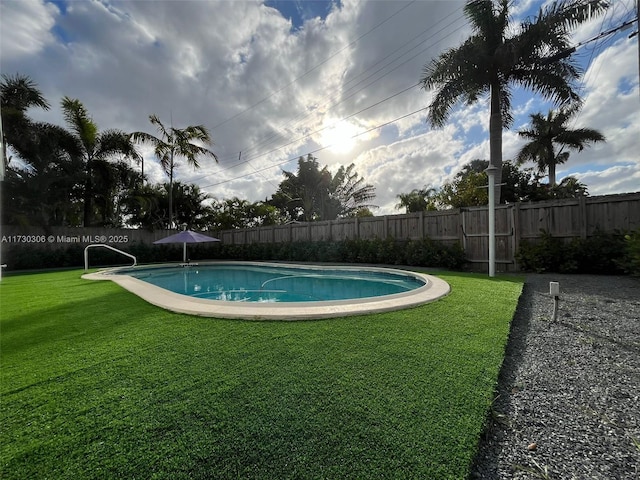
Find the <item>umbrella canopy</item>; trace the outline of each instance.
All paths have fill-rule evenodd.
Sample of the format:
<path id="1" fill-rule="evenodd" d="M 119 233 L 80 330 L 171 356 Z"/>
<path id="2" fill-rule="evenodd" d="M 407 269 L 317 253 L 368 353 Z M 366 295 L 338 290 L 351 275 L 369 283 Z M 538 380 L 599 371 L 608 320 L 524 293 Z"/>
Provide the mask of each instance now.
<path id="1" fill-rule="evenodd" d="M 186 262 L 187 261 L 186 252 L 186 243 L 196 243 L 211 242 L 220 241 L 218 238 L 211 237 L 189 230 L 185 230 L 178 233 L 153 242 L 154 244 L 175 243 L 183 243 L 183 261 Z"/>
<path id="2" fill-rule="evenodd" d="M 154 244 L 175 243 L 198 243 L 207 242 L 220 241 L 218 238 L 211 237 L 189 230 L 185 230 L 178 233 L 153 242 Z"/>

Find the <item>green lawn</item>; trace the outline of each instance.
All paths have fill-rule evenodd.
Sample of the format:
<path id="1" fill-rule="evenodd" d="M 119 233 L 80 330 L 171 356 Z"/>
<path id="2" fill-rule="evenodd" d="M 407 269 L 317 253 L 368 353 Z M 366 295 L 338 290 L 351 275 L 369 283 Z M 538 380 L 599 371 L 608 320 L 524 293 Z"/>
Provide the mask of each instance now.
<path id="1" fill-rule="evenodd" d="M 203 318 L 170 313 L 150 305 L 110 282 L 82 281 L 80 270 L 5 277 L 0 284 L 1 340 L 0 467 L 2 479 L 152 479 L 244 478 L 259 479 L 382 478 L 461 479 L 467 476 L 496 383 L 511 320 L 523 285 L 520 279 L 445 273 L 439 275 L 452 285 L 452 294 L 432 304 L 399 312 L 305 322 L 257 322 Z"/>

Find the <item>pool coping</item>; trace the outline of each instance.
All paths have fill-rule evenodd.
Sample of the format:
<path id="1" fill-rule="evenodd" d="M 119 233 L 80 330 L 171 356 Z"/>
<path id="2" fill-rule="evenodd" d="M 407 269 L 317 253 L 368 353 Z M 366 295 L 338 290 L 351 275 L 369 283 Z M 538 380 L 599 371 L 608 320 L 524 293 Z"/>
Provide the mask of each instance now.
<path id="1" fill-rule="evenodd" d="M 280 320 L 285 321 L 317 319 L 385 312 L 409 308 L 432 302 L 449 294 L 450 290 L 449 284 L 440 278 L 411 270 L 369 266 L 324 264 L 320 265 L 288 262 L 284 263 L 232 261 L 213 261 L 187 265 L 196 266 L 233 264 L 282 267 L 326 268 L 352 270 L 381 271 L 413 275 L 425 281 L 426 285 L 410 291 L 391 295 L 344 301 L 296 302 L 294 307 L 291 303 L 250 303 L 202 299 L 176 293 L 127 275 L 113 275 L 114 271 L 121 270 L 123 267 L 106 269 L 97 272 L 82 275 L 82 279 L 95 280 L 109 280 L 154 305 L 173 312 L 215 318 L 255 320 Z M 179 267 L 185 264 L 168 264 L 138 265 L 145 268 Z"/>

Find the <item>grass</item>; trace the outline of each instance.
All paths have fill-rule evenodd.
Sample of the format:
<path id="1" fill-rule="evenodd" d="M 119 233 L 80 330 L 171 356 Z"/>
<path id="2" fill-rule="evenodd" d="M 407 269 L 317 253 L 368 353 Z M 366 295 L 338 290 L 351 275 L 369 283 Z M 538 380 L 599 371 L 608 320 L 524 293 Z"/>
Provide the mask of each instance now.
<path id="1" fill-rule="evenodd" d="M 0 467 L 3 479 L 46 478 L 198 479 L 407 478 L 458 479 L 467 477 L 496 384 L 511 321 L 522 286 L 520 279 L 449 273 L 439 275 L 452 285 L 452 294 L 436 303 L 398 312 L 308 322 L 256 322 L 193 317 L 167 312 L 148 304 L 112 283 L 80 280 L 80 270 L 5 277 L 0 285 L 1 339 Z"/>

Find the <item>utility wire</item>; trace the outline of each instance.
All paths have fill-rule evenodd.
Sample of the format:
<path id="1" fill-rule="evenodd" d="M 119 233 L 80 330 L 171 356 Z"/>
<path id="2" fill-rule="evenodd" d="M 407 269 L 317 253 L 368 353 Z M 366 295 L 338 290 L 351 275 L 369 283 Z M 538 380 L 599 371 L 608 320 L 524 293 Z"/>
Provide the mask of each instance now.
<path id="1" fill-rule="evenodd" d="M 316 130 L 286 143 L 269 151 L 262 153 L 219 170 L 216 172 L 199 177 L 193 181 L 198 181 L 221 172 L 235 168 L 243 164 L 249 163 L 256 159 L 273 153 L 285 147 L 298 142 L 314 135 L 322 131 L 335 127 L 341 122 L 370 109 L 375 107 L 416 87 L 421 83 L 418 82 L 390 96 L 343 118 L 332 124 Z M 354 138 L 372 130 L 367 130 L 349 138 Z M 380 126 L 373 127 L 374 130 Z M 323 147 L 322 150 L 329 147 Z"/>
<path id="2" fill-rule="evenodd" d="M 326 129 L 334 127 L 341 122 L 395 97 L 419 85 L 420 82 L 411 86 L 357 112 L 344 117 L 333 124 L 327 126 L 304 135 L 294 140 L 261 154 L 250 156 L 245 160 L 234 164 L 217 172 L 224 171 L 241 165 L 274 152 L 292 144 L 310 137 Z M 367 88 L 425 52 L 431 48 L 432 44 L 428 45 L 392 69 L 376 79 L 330 106 L 327 111 L 336 106 L 351 98 L 361 91 Z M 443 27 L 426 39 L 406 52 L 397 59 L 387 64 L 362 80 L 358 84 L 368 79 L 390 64 L 394 62 L 432 38 L 439 33 L 446 29 L 462 17 L 458 17 L 448 24 Z M 274 141 L 265 141 L 257 143 L 256 146 L 243 149 L 244 152 L 255 150 L 261 145 L 265 146 Z M 457 28 L 438 40 L 441 41 L 459 31 Z M 194 182 L 215 174 L 216 173 L 199 176 Z M 310 112 L 302 120 L 307 118 L 314 112 Z M 407 45 L 417 37 L 402 45 Z M 270 138 L 277 136 L 277 134 L 273 134 Z M 444 18 L 447 18 L 453 14 L 451 14 Z"/>
<path id="3" fill-rule="evenodd" d="M 296 82 L 326 63 L 343 51 L 356 43 L 370 33 L 375 30 L 410 6 L 418 0 L 413 0 L 408 4 L 399 9 L 394 13 L 354 40 L 350 43 L 334 53 L 301 75 L 279 89 L 271 93 L 262 99 L 238 113 L 215 125 L 212 129 L 213 130 L 237 118 L 252 109 L 268 100 L 277 94 L 285 90 Z"/>
<path id="4" fill-rule="evenodd" d="M 245 160 L 222 170 L 222 171 L 237 167 L 242 164 L 251 162 L 251 161 L 274 152 L 280 149 L 302 140 L 318 133 L 326 129 L 331 128 L 342 121 L 352 117 L 384 102 L 420 84 L 419 83 L 411 86 L 366 108 L 343 118 L 334 124 L 321 128 L 269 151 L 258 155 L 255 155 Z M 575 52 L 577 48 L 592 42 L 603 38 L 627 27 L 637 20 L 636 18 L 609 30 L 601 33 L 591 39 L 580 42 L 575 46 L 551 57 L 547 58 L 547 62 L 556 61 Z M 363 37 L 410 5 L 409 4 L 385 20 L 333 55 L 287 85 L 259 102 L 258 104 L 264 101 L 283 90 L 315 69 L 345 49 L 352 45 Z M 378 81 L 394 71 L 398 68 L 422 53 L 429 48 L 425 48 L 419 52 L 377 79 L 358 90 L 353 94 L 343 99 L 340 103 L 362 90 L 368 87 L 373 83 Z M 388 122 L 364 131 L 350 137 L 352 139 L 412 115 L 426 109 L 423 108 L 416 111 Z M 285 161 L 270 165 L 259 170 L 252 166 L 256 174 L 274 167 L 288 163 L 300 156 L 296 156 Z M 254 174 L 249 173 L 213 184 L 201 188 L 206 188 L 218 185 Z M 374 66 L 381 62 L 406 45 L 420 36 L 418 35 L 402 46 L 376 63 Z M 334 145 L 328 145 L 306 153 L 311 154 L 324 150 Z M 361 83 L 377 73 L 390 64 L 387 64 L 356 84 Z M 400 56 L 398 59 L 405 55 L 427 40 L 425 40 Z M 218 126 L 231 120 L 236 117 L 231 117 L 220 124 Z M 449 26 L 450 24 L 436 32 L 438 33 Z M 200 177 L 200 179 L 213 175 L 213 174 Z M 330 107 L 331 108 L 337 104 L 335 104 Z M 237 116 L 245 112 L 243 112 L 235 116 Z M 447 36 L 451 35 L 454 31 Z M 604 18 L 603 23 L 604 26 Z"/>
<path id="5" fill-rule="evenodd" d="M 428 109 L 428 107 L 424 107 L 414 111 L 381 124 L 349 137 L 351 139 L 357 138 L 357 137 L 378 129 L 389 125 L 420 112 Z M 327 145 L 308 152 L 304 154 L 295 156 L 283 161 L 269 165 L 260 169 L 255 169 L 255 173 L 265 171 L 275 167 L 283 165 L 302 157 L 316 153 L 334 146 L 335 145 Z M 254 173 L 249 173 L 208 185 L 202 186 L 199 188 L 207 188 L 219 185 L 248 176 Z"/>
<path id="6" fill-rule="evenodd" d="M 315 113 L 318 108 L 327 107 L 325 113 L 344 102 L 375 83 L 394 71 L 429 48 L 423 49 L 417 54 L 391 70 L 377 79 L 354 91 L 345 97 L 343 95 L 395 62 L 416 48 L 430 40 L 438 34 L 460 20 L 465 16 L 458 16 L 449 23 L 395 59 L 387 63 L 371 74 L 356 83 L 349 88 L 329 98 L 327 102 L 321 104 L 312 111 L 305 114 L 300 114 L 279 128 L 284 128 L 292 126 L 299 125 L 308 118 Z M 356 76 L 341 85 L 345 87 L 400 50 L 425 34 L 432 31 L 434 27 L 426 29 L 403 44 L 372 65 Z M 243 148 L 242 152 L 251 152 L 274 142 L 279 135 L 280 137 L 280 132 L 275 132 L 253 146 Z M 437 41 L 441 41 L 461 30 L 461 26 L 457 28 Z M 448 18 L 460 11 L 462 6 L 445 17 L 437 23 L 442 23 Z M 333 101 L 341 97 L 340 101 Z"/>

